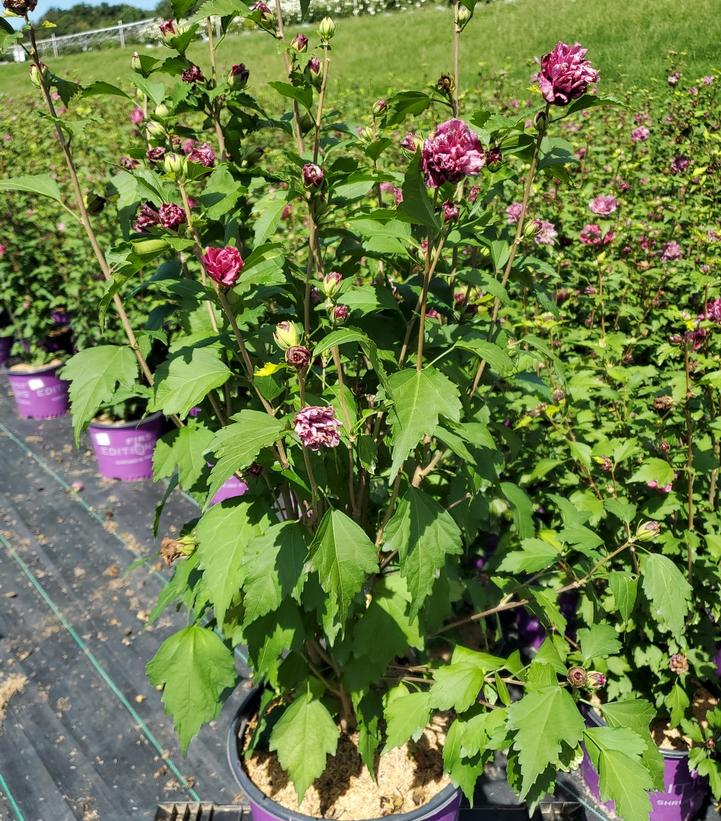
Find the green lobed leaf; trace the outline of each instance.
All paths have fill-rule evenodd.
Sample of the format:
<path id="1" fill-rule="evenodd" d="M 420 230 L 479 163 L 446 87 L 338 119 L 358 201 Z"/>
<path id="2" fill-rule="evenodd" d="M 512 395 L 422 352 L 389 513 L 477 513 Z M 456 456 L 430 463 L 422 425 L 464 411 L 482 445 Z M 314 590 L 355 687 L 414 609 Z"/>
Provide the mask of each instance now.
<path id="1" fill-rule="evenodd" d="M 340 732 L 327 708 L 308 691 L 295 700 L 285 711 L 273 728 L 270 738 L 270 750 L 277 753 L 280 764 L 288 774 L 295 787 L 299 804 L 311 783 L 322 774 L 326 767 L 327 756 L 335 753 Z"/>
<path id="2" fill-rule="evenodd" d="M 389 479 L 392 481 L 398 473 L 409 454 L 426 435 L 432 435 L 438 425 L 439 415 L 453 422 L 460 422 L 461 405 L 457 386 L 441 372 L 430 366 L 418 372 L 414 369 L 406 369 L 396 372 L 390 377 L 389 382 L 394 403 L 389 415 L 389 419 L 393 435 L 393 456 Z"/>
<path id="3" fill-rule="evenodd" d="M 69 359 L 61 373 L 62 378 L 70 381 L 69 395 L 71 404 L 75 440 L 77 444 L 81 432 L 93 418 L 102 405 L 110 402 L 118 387 L 132 389 L 138 374 L 137 360 L 128 346 L 100 345 L 79 352 Z"/>
<path id="4" fill-rule="evenodd" d="M 364 530 L 344 513 L 338 510 L 328 510 L 319 525 L 310 548 L 312 568 L 317 571 L 322 589 L 331 597 L 338 620 L 342 628 L 347 618 L 352 602 L 361 591 L 368 575 L 378 571 L 378 563 L 376 549 Z"/>
<path id="5" fill-rule="evenodd" d="M 660 554 L 647 554 L 641 558 L 642 580 L 642 587 L 651 605 L 651 610 L 661 629 L 669 631 L 674 635 L 680 635 L 683 631 L 684 621 L 690 607 L 692 589 L 685 577 L 671 559 Z"/>
<path id="6" fill-rule="evenodd" d="M 234 596 L 239 595 L 245 576 L 245 570 L 243 562 L 246 547 L 251 540 L 264 532 L 268 525 L 267 517 L 258 513 L 248 502 L 229 501 L 214 506 L 200 518 L 196 528 L 198 543 L 197 554 L 214 609 L 216 620 L 221 624 Z"/>
<path id="7" fill-rule="evenodd" d="M 590 628 L 583 628 L 577 631 L 584 662 L 587 663 L 594 659 L 605 658 L 618 652 L 621 648 L 621 643 L 618 639 L 616 631 L 611 625 L 605 623 L 593 624 Z"/>
<path id="8" fill-rule="evenodd" d="M 430 693 L 426 691 L 410 693 L 402 683 L 388 693 L 385 710 L 386 728 L 386 735 L 385 752 L 403 745 L 410 739 L 419 737 L 429 721 L 431 712 Z"/>
<path id="9" fill-rule="evenodd" d="M 173 720 L 180 741 L 181 749 L 185 752 L 191 739 L 198 731 L 202 724 L 215 718 L 220 712 L 223 693 L 236 685 L 237 677 L 233 653 L 212 630 L 196 625 L 191 625 L 172 635 L 163 642 L 146 668 L 149 680 L 155 686 L 163 686 L 162 700 L 166 710 Z"/>
<path id="10" fill-rule="evenodd" d="M 509 720 L 512 728 L 516 731 L 513 746 L 518 752 L 518 759 L 521 770 L 521 798 L 525 797 L 549 766 L 553 766 L 559 761 L 564 745 L 574 749 L 583 737 L 584 721 L 570 694 L 557 684 L 529 692 L 509 708 Z"/>
<path id="11" fill-rule="evenodd" d="M 386 550 L 399 552 L 400 573 L 406 581 L 411 599 L 410 615 L 415 617 L 431 593 L 441 570 L 445 566 L 448 556 L 463 553 L 461 532 L 453 517 L 432 498 L 417 488 L 410 487 L 399 501 L 396 510 L 386 529 Z"/>
<path id="12" fill-rule="evenodd" d="M 153 479 L 157 481 L 172 476 L 177 469 L 179 484 L 184 490 L 190 491 L 198 480 L 207 464 L 205 455 L 214 435 L 206 426 L 193 420 L 180 429 L 174 429 L 160 438 L 156 444 L 153 454 Z"/>
<path id="13" fill-rule="evenodd" d="M 224 482 L 237 471 L 241 471 L 250 465 L 264 448 L 271 446 L 280 439 L 285 426 L 283 422 L 266 413 L 249 409 L 245 409 L 231 417 L 234 422 L 218 430 L 208 449 L 216 456 L 217 460 L 211 471 L 207 500 L 211 500 Z"/>
<path id="14" fill-rule="evenodd" d="M 231 377 L 231 371 L 221 359 L 218 350 L 206 347 L 195 347 L 188 359 L 188 349 L 184 350 L 164 362 L 155 372 L 155 382 L 149 408 L 154 411 L 160 410 L 167 416 L 176 414 L 183 418 L 187 415 L 191 408 L 199 404 L 209 392 L 223 385 Z"/>

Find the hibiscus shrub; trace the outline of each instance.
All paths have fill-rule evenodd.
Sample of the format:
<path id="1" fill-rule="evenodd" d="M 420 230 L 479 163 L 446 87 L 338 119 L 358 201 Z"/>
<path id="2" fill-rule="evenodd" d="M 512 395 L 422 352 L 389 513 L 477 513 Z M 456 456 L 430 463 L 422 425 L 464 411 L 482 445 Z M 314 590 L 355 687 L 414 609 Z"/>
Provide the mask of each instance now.
<path id="1" fill-rule="evenodd" d="M 605 101 L 593 93 L 598 74 L 579 45 L 559 44 L 541 60 L 531 115 L 461 107 L 460 78 L 444 74 L 430 89 L 405 90 L 366 106 L 363 126 L 354 129 L 328 103 L 334 24 L 324 18 L 312 43 L 303 34 L 285 40 L 283 22 L 261 1 L 251 9 L 230 0 L 223 5 L 223 30 L 237 14 L 282 42 L 288 81 L 269 83 L 287 109 L 280 114 L 256 100 L 252 70 L 240 64 L 221 77 L 211 36 L 208 76 L 184 55 L 191 37 L 208 22 L 202 14 L 161 26 L 169 57 L 136 56 L 133 92 L 105 84 L 71 88 L 73 99 L 107 93 L 126 100 L 142 136 L 107 184 L 124 237 L 109 250 L 100 247 L 80 189 L 72 207 L 84 224 L 107 288 L 102 307 L 113 305 L 129 345 L 105 344 L 77 354 L 71 394 L 77 431 L 120 390 L 148 395 L 148 404 L 175 424 L 155 450 L 155 474 L 197 497 L 203 512 L 162 548 L 175 570 L 152 618 L 171 605 L 187 607 L 190 625 L 166 639 L 147 668 L 186 747 L 203 722 L 212 720 L 237 680 L 233 647 L 245 644 L 254 681 L 263 687 L 262 713 L 272 701 L 280 717 L 266 740 L 302 796 L 344 734 L 358 730 L 362 760 L 373 771 L 379 751 L 405 744 L 438 713 L 448 720 L 444 768 L 469 797 L 486 763 L 505 752 L 509 783 L 532 803 L 553 789 L 557 771 L 577 767 L 585 748 L 600 774 L 601 792 L 628 819 L 649 814 L 648 789 L 662 786 L 660 757 L 647 729 L 654 708 L 627 686 L 619 703 L 604 697 L 608 675 L 624 666 L 615 614 L 598 603 L 603 590 L 619 596 L 617 562 L 632 555 L 654 608 L 669 560 L 653 548 L 662 528 L 647 510 L 594 497 L 593 451 L 565 421 L 551 432 L 539 420 L 554 425 L 573 394 L 554 337 L 539 335 L 539 323 L 556 321 L 559 307 L 546 286 L 558 277 L 545 255 L 560 236 L 537 192 L 548 181 L 562 189 L 580 163 L 562 130 Z M 524 608 L 543 623 L 548 636 L 532 657 L 515 648 L 507 616 Z M 35 75 L 47 105 L 68 86 L 33 54 Z M 562 473 L 551 494 L 540 485 L 556 468 L 561 446 L 580 473 Z M 214 494 L 235 475 L 246 484 L 244 496 L 213 505 Z M 140 336 L 127 307 L 141 294 L 153 301 Z M 472 16 L 472 3 L 454 7 L 453 34 L 456 47 Z M 595 253 L 612 243 L 611 226 L 583 229 Z M 584 601 L 577 633 L 560 606 L 569 594 Z M 67 127 L 54 120 L 71 179 L 75 180 Z M 593 699 L 609 726 L 587 728 L 583 710 Z M 155 368 L 147 358 L 147 339 L 162 341 L 166 356 Z M 611 199 L 595 198 L 594 219 L 613 215 Z M 615 517 L 601 538 L 593 530 L 606 510 Z M 622 462 L 622 442 L 614 442 L 609 459 Z M 562 345 L 583 347 L 570 330 Z M 591 427 L 590 414 L 579 414 L 578 425 Z M 533 516 L 541 498 L 550 512 Z"/>

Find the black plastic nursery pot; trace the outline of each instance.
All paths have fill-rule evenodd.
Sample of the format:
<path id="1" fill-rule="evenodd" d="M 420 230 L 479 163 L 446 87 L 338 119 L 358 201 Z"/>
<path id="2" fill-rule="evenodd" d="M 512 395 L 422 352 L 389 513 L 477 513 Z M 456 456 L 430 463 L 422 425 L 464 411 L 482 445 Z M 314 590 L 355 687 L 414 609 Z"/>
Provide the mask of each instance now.
<path id="1" fill-rule="evenodd" d="M 155 413 L 141 420 L 122 422 L 106 422 L 94 421 L 87 427 L 96 458 L 99 472 L 102 477 L 124 481 L 148 479 L 152 477 L 152 459 L 155 445 L 163 431 L 164 420 L 161 413 Z"/>
<path id="2" fill-rule="evenodd" d="M 315 817 L 303 814 L 286 808 L 265 794 L 251 781 L 242 764 L 240 746 L 248 723 L 256 713 L 259 704 L 261 692 L 260 688 L 254 688 L 245 697 L 241 703 L 230 726 L 227 739 L 227 757 L 234 778 L 247 797 L 253 821 L 319 821 Z M 451 784 L 444 788 L 429 802 L 413 811 L 386 816 L 382 819 L 370 819 L 366 821 L 387 821 L 391 818 L 395 821 L 458 821 L 462 792 Z"/>
<path id="3" fill-rule="evenodd" d="M 690 770 L 688 763 L 688 752 L 660 749 L 664 764 L 664 791 L 649 793 L 652 809 L 649 821 L 693 821 L 703 806 L 708 793 L 708 784 L 706 779 Z M 585 750 L 581 768 L 581 774 L 586 785 L 593 796 L 600 802 L 599 777 Z M 605 726 L 602 718 L 594 709 L 587 712 L 586 720 L 589 725 L 600 727 Z M 611 801 L 602 805 L 612 811 L 614 806 Z"/>
<path id="4" fill-rule="evenodd" d="M 26 367 L 10 369 L 7 374 L 14 397 L 18 413 L 21 418 L 48 419 L 64 416 L 69 407 L 68 396 L 68 383 L 58 377 L 57 372 L 63 365 L 58 362 L 52 364 L 35 368 Z"/>

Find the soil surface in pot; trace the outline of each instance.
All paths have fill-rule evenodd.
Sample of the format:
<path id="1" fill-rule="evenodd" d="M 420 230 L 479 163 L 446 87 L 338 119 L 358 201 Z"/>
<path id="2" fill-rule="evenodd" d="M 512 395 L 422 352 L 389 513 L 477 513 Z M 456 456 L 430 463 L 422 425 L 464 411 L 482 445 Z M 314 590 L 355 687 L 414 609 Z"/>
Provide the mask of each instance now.
<path id="1" fill-rule="evenodd" d="M 253 782 L 261 791 L 286 808 L 312 816 L 339 819 L 369 819 L 412 811 L 425 804 L 451 782 L 443 772 L 442 751 L 446 733 L 446 723 L 439 719 L 428 726 L 419 740 L 394 749 L 377 758 L 377 782 L 375 782 L 361 760 L 357 747 L 358 735 L 343 735 L 339 740 L 336 755 L 329 757 L 326 772 L 309 787 L 301 804 L 297 802 L 296 791 L 280 764 L 275 753 L 258 750 L 243 762 L 247 773 Z"/>
<path id="2" fill-rule="evenodd" d="M 662 719 L 651 724 L 652 735 L 657 746 L 663 750 L 688 751 L 692 745 L 692 740 L 685 736 L 679 728 L 669 728 Z M 692 712 L 697 721 L 704 726 L 706 725 L 706 714 L 718 706 L 720 700 L 705 688 L 701 687 L 695 692 L 692 702 Z"/>
<path id="3" fill-rule="evenodd" d="M 9 368 L 9 372 L 21 374 L 29 374 L 52 367 L 57 367 L 62 365 L 62 361 L 58 359 L 54 359 L 47 363 L 42 365 L 31 365 L 23 363 L 18 363 L 13 365 Z"/>

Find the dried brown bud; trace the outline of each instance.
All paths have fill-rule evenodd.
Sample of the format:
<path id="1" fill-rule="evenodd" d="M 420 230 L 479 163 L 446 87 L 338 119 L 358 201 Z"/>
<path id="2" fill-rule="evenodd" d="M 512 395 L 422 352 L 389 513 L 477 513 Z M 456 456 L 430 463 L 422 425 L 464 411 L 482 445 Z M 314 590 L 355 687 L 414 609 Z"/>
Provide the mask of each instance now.
<path id="1" fill-rule="evenodd" d="M 669 669 L 678 675 L 688 674 L 689 666 L 687 657 L 683 654 L 678 653 L 673 655 L 672 655 L 669 661 Z"/>
<path id="2" fill-rule="evenodd" d="M 570 685 L 575 688 L 582 688 L 587 686 L 588 682 L 588 674 L 584 668 L 579 666 L 575 666 L 570 668 L 567 675 L 567 679 Z"/>

